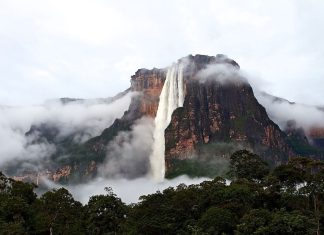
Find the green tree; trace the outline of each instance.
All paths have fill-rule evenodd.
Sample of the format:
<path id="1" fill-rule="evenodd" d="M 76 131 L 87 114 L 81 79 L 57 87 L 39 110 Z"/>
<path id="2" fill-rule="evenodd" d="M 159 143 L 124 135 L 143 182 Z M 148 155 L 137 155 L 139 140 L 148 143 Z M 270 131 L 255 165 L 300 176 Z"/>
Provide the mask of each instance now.
<path id="1" fill-rule="evenodd" d="M 107 195 L 102 195 L 92 196 L 89 201 L 86 207 L 85 213 L 86 217 L 86 223 L 88 234 L 98 235 L 107 234 L 117 234 L 121 229 L 121 224 L 125 221 L 127 213 L 127 207 L 112 191 L 108 189 L 107 191 Z"/>
<path id="2" fill-rule="evenodd" d="M 321 220 L 324 216 L 323 210 L 324 188 L 324 166 L 322 162 L 317 161 L 313 161 L 311 164 L 312 169 L 305 180 L 305 184 L 301 187 L 299 191 L 304 195 L 305 195 L 309 198 L 308 203 L 309 201 L 313 202 L 312 205 L 307 206 L 313 208 L 314 214 L 316 221 L 317 226 L 316 227 L 316 233 L 319 235 L 321 231 L 322 229 L 323 231 L 323 225 L 321 225 Z"/>
<path id="3" fill-rule="evenodd" d="M 269 168 L 268 164 L 264 161 L 257 155 L 246 150 L 241 150 L 232 154 L 230 158 L 230 164 L 229 169 L 228 176 L 233 179 L 240 179 L 244 178 L 250 180 L 262 180 L 269 172 Z"/>
<path id="4" fill-rule="evenodd" d="M 24 234 L 28 234 L 29 228 L 28 230 L 29 225 L 28 223 L 30 219 L 30 214 L 29 205 L 21 198 L 9 195 L 1 195 L 0 200 L 0 234 L 18 234 L 16 235 Z"/>
<path id="5" fill-rule="evenodd" d="M 0 234 L 27 234 L 32 233 L 34 228 L 33 217 L 32 205 L 36 199 L 36 195 L 33 191 L 36 186 L 28 183 L 11 180 L 13 179 L 8 178 L 0 172 Z"/>
<path id="6" fill-rule="evenodd" d="M 240 221 L 240 222 L 237 226 L 236 234 L 239 235 L 297 235 L 310 235 L 315 234 L 315 221 L 310 216 L 304 215 L 297 211 L 290 212 L 282 211 L 278 211 L 272 212 L 262 209 L 255 209 L 246 214 Z"/>
<path id="7" fill-rule="evenodd" d="M 278 235 L 314 235 L 316 232 L 316 224 L 314 219 L 308 216 L 304 215 L 299 212 L 292 212 L 278 211 L 272 214 L 272 218 L 269 224 L 267 233 L 265 234 Z"/>
<path id="8" fill-rule="evenodd" d="M 84 228 L 82 225 L 82 218 L 83 208 L 81 203 L 74 200 L 71 194 L 65 188 L 60 188 L 60 189 L 49 191 L 42 195 L 38 201 L 34 205 L 34 209 L 36 212 L 35 220 L 36 226 L 36 232 L 39 234 L 70 234 L 84 234 Z"/>
<path id="9" fill-rule="evenodd" d="M 31 204 L 36 200 L 37 196 L 34 190 L 36 186 L 33 184 L 26 183 L 19 181 L 13 181 L 11 185 L 10 194 L 13 196 L 15 196 L 23 199 L 26 203 Z"/>
<path id="10" fill-rule="evenodd" d="M 203 214 L 201 218 L 198 222 L 199 227 L 201 227 L 203 231 L 204 232 L 208 234 L 220 235 L 221 234 L 233 234 L 233 231 L 236 225 L 236 216 L 229 210 L 221 208 L 213 207 L 211 207 Z"/>
<path id="11" fill-rule="evenodd" d="M 251 210 L 242 217 L 239 224 L 238 223 L 236 231 L 237 235 L 261 235 L 266 234 L 266 233 L 269 229 L 269 224 L 271 220 L 271 212 L 267 210 L 263 209 L 254 209 L 252 210 Z"/>

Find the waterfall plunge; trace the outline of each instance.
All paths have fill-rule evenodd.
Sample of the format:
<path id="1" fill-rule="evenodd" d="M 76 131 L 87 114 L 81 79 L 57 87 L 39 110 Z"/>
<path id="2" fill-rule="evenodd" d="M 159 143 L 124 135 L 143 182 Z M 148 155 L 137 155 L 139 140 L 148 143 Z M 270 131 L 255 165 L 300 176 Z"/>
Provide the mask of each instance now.
<path id="1" fill-rule="evenodd" d="M 183 68 L 183 65 L 180 63 L 173 65 L 168 69 L 165 82 L 161 92 L 160 97 L 159 104 L 155 120 L 154 140 L 153 147 L 153 151 L 150 157 L 150 161 L 152 174 L 154 179 L 160 181 L 164 180 L 165 170 L 165 140 L 164 133 L 171 120 L 171 116 L 174 110 L 179 107 L 183 107 L 184 97 Z"/>

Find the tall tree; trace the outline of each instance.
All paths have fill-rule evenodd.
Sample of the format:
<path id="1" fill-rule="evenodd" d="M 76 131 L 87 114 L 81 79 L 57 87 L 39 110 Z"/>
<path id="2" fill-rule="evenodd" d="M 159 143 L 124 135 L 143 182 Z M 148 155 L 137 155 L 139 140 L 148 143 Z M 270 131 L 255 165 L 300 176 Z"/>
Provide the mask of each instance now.
<path id="1" fill-rule="evenodd" d="M 230 163 L 228 175 L 233 179 L 240 179 L 244 178 L 250 180 L 262 180 L 269 172 L 269 167 L 267 163 L 261 159 L 261 157 L 257 155 L 246 150 L 241 150 L 232 154 L 230 158 Z"/>
<path id="2" fill-rule="evenodd" d="M 86 223 L 88 234 L 98 235 L 107 234 L 117 234 L 121 228 L 121 224 L 125 221 L 127 213 L 127 208 L 125 204 L 114 194 L 110 188 L 106 188 L 107 194 L 105 195 L 100 195 L 92 196 L 89 201 L 85 208 Z"/>
<path id="3" fill-rule="evenodd" d="M 65 188 L 60 188 L 60 189 L 49 191 L 42 195 L 35 205 L 34 208 L 37 212 L 35 220 L 36 224 L 36 229 L 37 233 L 42 234 L 80 234 L 84 234 L 84 228 L 82 224 L 82 218 L 83 208 L 81 203 L 74 200 L 71 194 Z"/>

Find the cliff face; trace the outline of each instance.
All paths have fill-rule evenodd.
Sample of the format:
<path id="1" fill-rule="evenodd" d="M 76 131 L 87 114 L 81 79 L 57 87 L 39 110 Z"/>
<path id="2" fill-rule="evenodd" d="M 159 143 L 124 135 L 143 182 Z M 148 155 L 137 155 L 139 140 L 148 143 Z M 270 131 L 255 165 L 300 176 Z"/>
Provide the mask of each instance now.
<path id="1" fill-rule="evenodd" d="M 165 132 L 166 148 L 166 163 L 168 168 L 172 168 L 172 160 L 177 159 L 186 159 L 191 158 L 193 154 L 199 156 L 199 149 L 205 145 L 219 142 L 241 144 L 250 148 L 261 155 L 267 160 L 275 164 L 279 164 L 287 159 L 293 153 L 286 142 L 286 135 L 281 131 L 277 125 L 270 120 L 264 108 L 259 104 L 254 95 L 251 86 L 242 78 L 238 78 L 232 81 L 226 82 L 218 80 L 217 75 L 202 83 L 199 77 L 199 70 L 204 68 L 209 63 L 214 63 L 214 61 L 206 63 L 206 59 L 198 58 L 192 62 L 196 64 L 195 69 L 187 73 L 186 82 L 186 96 L 183 107 L 178 109 L 173 113 L 171 122 Z M 231 64 L 235 69 L 239 69 L 235 62 L 226 61 L 227 64 Z"/>
<path id="2" fill-rule="evenodd" d="M 147 116 L 154 118 L 156 114 L 158 107 L 159 102 L 159 98 L 165 79 L 166 75 L 165 70 L 161 69 L 155 69 L 151 70 L 143 69 L 139 69 L 131 78 L 131 90 L 133 91 L 140 92 L 141 96 L 138 104 L 138 109 L 141 114 Z"/>
<path id="3" fill-rule="evenodd" d="M 67 183 L 85 181 L 89 180 L 95 177 L 97 173 L 97 165 L 95 161 L 91 161 L 86 167 L 79 167 L 81 166 L 76 164 L 74 165 L 65 165 L 54 168 L 54 166 L 49 166 L 45 169 L 37 171 L 33 170 L 25 170 L 19 174 L 14 174 L 13 179 L 15 180 L 33 183 L 38 186 L 42 186 L 44 182 L 42 181 L 45 179 L 51 180 L 56 183 L 66 184 Z"/>
<path id="4" fill-rule="evenodd" d="M 129 109 L 124 114 L 122 118 L 116 119 L 112 125 L 104 130 L 101 135 L 93 138 L 86 142 L 82 147 L 87 155 L 99 162 L 103 162 L 105 157 L 106 148 L 107 144 L 111 141 L 117 136 L 120 131 L 130 131 L 132 126 L 135 122 L 137 120 L 144 116 L 155 118 L 158 107 L 159 102 L 159 98 L 165 79 L 166 73 L 164 69 L 155 69 L 150 70 L 144 69 L 139 69 L 131 78 L 131 84 L 130 91 L 139 93 L 133 97 Z"/>

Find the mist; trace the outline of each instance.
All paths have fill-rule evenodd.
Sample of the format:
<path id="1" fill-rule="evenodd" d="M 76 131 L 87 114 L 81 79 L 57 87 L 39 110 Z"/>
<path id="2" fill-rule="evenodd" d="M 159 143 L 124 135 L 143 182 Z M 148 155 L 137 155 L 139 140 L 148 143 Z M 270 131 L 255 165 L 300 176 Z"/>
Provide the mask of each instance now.
<path id="1" fill-rule="evenodd" d="M 108 144 L 106 152 L 106 159 L 104 163 L 100 166 L 99 170 L 99 174 L 104 177 L 109 178 L 128 178 L 132 179 L 138 177 L 149 174 L 150 166 L 149 161 L 149 157 L 152 151 L 153 138 L 154 122 L 153 118 L 143 117 L 135 122 L 130 131 L 123 131 L 119 132 L 117 136 L 111 141 Z"/>
<path id="2" fill-rule="evenodd" d="M 257 91 L 255 94 L 260 104 L 261 104 L 265 107 L 268 114 L 273 121 L 279 125 L 281 129 L 286 129 L 287 121 L 294 120 L 296 123 L 296 127 L 300 127 L 307 131 L 314 127 L 324 127 L 324 111 L 315 106 L 308 105 L 289 102 L 288 100 L 283 99 L 279 99 L 276 97 L 271 96 L 261 92 Z"/>
<path id="3" fill-rule="evenodd" d="M 215 64 L 211 64 L 207 65 L 204 69 L 200 70 L 196 75 L 199 80 L 203 83 L 207 81 L 214 80 L 222 84 L 237 83 L 247 83 L 247 81 L 244 77 L 242 73 L 239 69 L 239 68 L 233 66 L 233 65 L 229 64 L 221 63 L 223 64 L 216 63 Z"/>
<path id="4" fill-rule="evenodd" d="M 129 93 L 120 98 L 111 102 L 105 102 L 101 99 L 96 99 L 88 101 L 84 100 L 79 100 L 65 103 L 60 100 L 53 100 L 37 106 L 13 107 L 0 107 L 0 166 L 9 161 L 20 160 L 40 160 L 48 157 L 55 152 L 55 146 L 45 140 L 36 141 L 40 134 L 37 130 L 27 135 L 25 134 L 34 126 L 39 126 L 44 125 L 57 131 L 57 138 L 63 138 L 71 134 L 75 134 L 73 141 L 80 143 L 85 141 L 92 137 L 99 135 L 103 129 L 111 125 L 116 118 L 120 118 L 128 108 L 132 97 L 137 94 Z"/>
<path id="5" fill-rule="evenodd" d="M 91 196 L 96 195 L 102 194 L 106 194 L 105 187 L 111 187 L 116 195 L 122 199 L 122 201 L 128 204 L 138 202 L 141 195 L 145 195 L 154 193 L 157 191 L 161 191 L 169 187 L 174 187 L 180 184 L 187 184 L 185 185 L 198 184 L 207 180 L 212 180 L 208 178 L 190 178 L 187 176 L 183 175 L 173 179 L 165 179 L 161 182 L 157 182 L 152 179 L 145 177 L 129 180 L 121 178 L 122 179 L 108 179 L 99 177 L 90 182 L 83 184 L 63 186 L 59 184 L 56 184 L 50 181 L 46 181 L 47 186 L 50 188 L 56 188 L 65 187 L 71 192 L 75 199 L 85 204 L 86 204 Z"/>
<path id="6" fill-rule="evenodd" d="M 48 189 L 64 187 L 70 191 L 76 200 L 86 204 L 92 195 L 106 194 L 105 187 L 111 187 L 116 195 L 122 199 L 127 204 L 139 202 L 139 197 L 145 195 L 161 191 L 169 187 L 175 187 L 181 184 L 191 185 L 192 184 L 197 184 L 210 179 L 206 177 L 192 178 L 184 175 L 171 179 L 156 180 L 153 176 L 150 168 L 150 156 L 152 151 L 154 124 L 154 118 L 143 117 L 135 122 L 129 131 L 120 131 L 114 139 L 108 143 L 106 153 L 106 158 L 104 163 L 98 168 L 98 176 L 89 182 L 73 185 L 62 185 L 43 178 L 42 181 Z"/>

